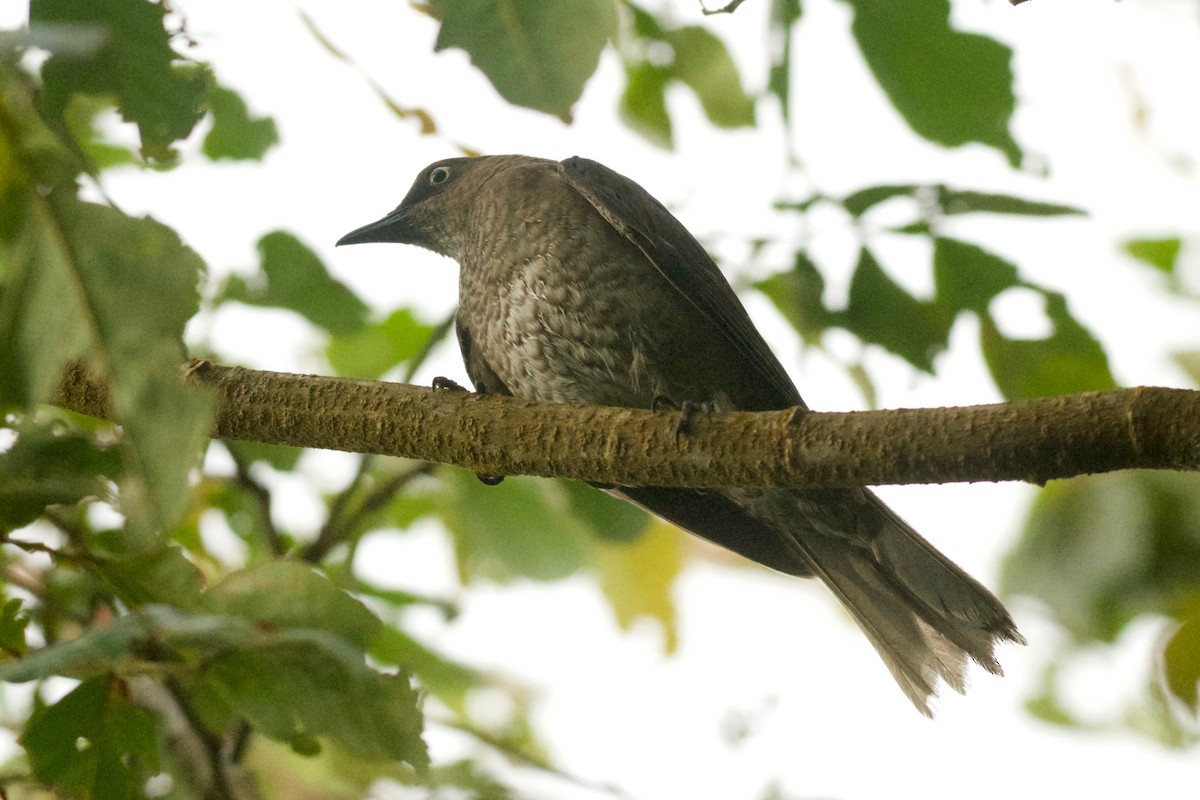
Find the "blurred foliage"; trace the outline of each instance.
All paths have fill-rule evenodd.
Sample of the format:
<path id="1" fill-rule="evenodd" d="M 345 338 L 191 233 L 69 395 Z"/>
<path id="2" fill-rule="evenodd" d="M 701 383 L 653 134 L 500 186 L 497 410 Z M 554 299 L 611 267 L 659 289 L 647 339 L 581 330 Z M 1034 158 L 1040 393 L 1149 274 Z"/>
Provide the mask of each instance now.
<path id="1" fill-rule="evenodd" d="M 634 129 L 656 144 L 669 149 L 673 144 L 673 128 L 666 104 L 666 93 L 672 84 L 678 83 L 690 88 L 699 101 L 708 120 L 717 127 L 730 128 L 753 125 L 755 121 L 754 101 L 742 88 L 737 68 L 723 42 L 707 28 L 694 25 L 670 27 L 636 5 L 628 3 L 632 29 L 620 37 L 620 49 L 625 67 L 627 81 L 620 108 L 621 117 Z"/>
<path id="2" fill-rule="evenodd" d="M 838 199 L 815 193 L 797 201 L 780 201 L 779 209 L 803 217 L 819 207 L 840 211 L 858 230 L 871 231 L 875 214 L 886 213 L 905 221 L 887 226 L 890 233 L 924 240 L 930 244 L 933 297 L 917 297 L 895 280 L 880 262 L 886 252 L 864 237 L 844 308 L 831 308 L 824 302 L 825 285 L 821 269 L 803 249 L 796 250 L 792 267 L 755 283 L 810 346 L 820 346 L 824 332 L 835 327 L 849 331 L 865 343 L 879 345 L 923 371 L 934 373 L 936 357 L 947 348 L 953 323 L 960 314 L 972 314 L 980 320 L 980 351 L 998 388 L 1007 399 L 1020 399 L 1111 388 L 1116 385 L 1100 342 L 1071 315 L 1064 296 L 1021 276 L 1018 266 L 980 246 L 941 234 L 948 218 L 969 214 L 1058 217 L 1082 214 L 1077 208 L 1016 197 L 937 185 L 870 185 Z M 1043 339 L 1014 339 L 1005 335 L 994 317 L 993 301 L 1008 290 L 1029 290 L 1040 296 L 1051 334 Z"/>
<path id="3" fill-rule="evenodd" d="M 32 0 L 29 31 L 0 38 L 0 447 L 0 531 L 6 580 L 0 599 L 0 679 L 36 683 L 33 711 L 19 726 L 23 753 L 3 773 L 25 782 L 67 798 L 137 798 L 157 771 L 173 777 L 170 798 L 204 796 L 210 771 L 227 755 L 280 797 L 298 780 L 329 797 L 364 797 L 377 779 L 482 798 L 515 797 L 491 755 L 557 774 L 531 732 L 529 690 L 441 653 L 414 631 L 412 611 L 452 620 L 456 601 L 374 583 L 355 567 L 363 538 L 437 520 L 448 532 L 463 585 L 592 576 L 622 629 L 650 620 L 669 653 L 678 643 L 672 588 L 689 554 L 678 532 L 633 507 L 578 483 L 512 477 L 491 488 L 462 470 L 364 456 L 346 485 L 322 498 L 325 516 L 314 536 L 282 528 L 273 514 L 277 478 L 306 484 L 318 496 L 301 450 L 239 442 L 208 444 L 209 400 L 177 381 L 188 320 L 229 303 L 294 313 L 324 334 L 329 371 L 358 379 L 411 374 L 447 332 L 406 307 L 378 310 L 334 278 L 315 252 L 290 232 L 263 233 L 254 270 L 217 279 L 169 227 L 80 196 L 103 197 L 103 171 L 118 167 L 169 170 L 189 159 L 256 161 L 280 142 L 276 126 L 195 58 L 182 9 L 143 0 Z M 1014 399 L 1113 386 L 1102 344 L 1072 316 L 1068 301 L 1000 254 L 948 234 L 947 221 L 962 215 L 1063 218 L 1080 209 L 976 189 L 913 183 L 869 185 L 839 198 L 816 191 L 780 199 L 777 209 L 800 230 L 814 211 L 835 211 L 861 239 L 844 303 L 829 300 L 824 265 L 801 242 L 756 285 L 811 348 L 835 327 L 930 373 L 961 314 L 979 319 L 980 354 L 1004 396 Z M 437 50 L 460 47 L 507 101 L 568 119 L 606 46 L 624 66 L 625 87 L 613 104 L 633 130 L 666 148 L 678 138 L 670 96 L 684 86 L 716 128 L 762 125 L 764 106 L 776 104 L 788 133 L 801 115 L 791 96 L 793 39 L 804 23 L 800 0 L 769 1 L 767 75 L 745 79 L 714 18 L 675 19 L 659 8 L 597 0 L 562 5 L 529 0 L 432 0 L 420 9 L 438 19 Z M 1115 640 L 1133 620 L 1152 614 L 1175 620 L 1163 639 L 1161 679 L 1122 723 L 1176 745 L 1194 740 L 1174 708 L 1197 709 L 1200 631 L 1200 489 L 1189 476 L 1132 473 L 1051 485 L 1040 497 L 1004 575 L 1007 591 L 1038 597 L 1071 635 L 1069 651 Z M 954 29 L 946 0 L 903 7 L 874 0 L 849 0 L 855 41 L 889 101 L 915 134 L 946 148 L 979 142 L 1018 165 L 1024 152 L 1009 131 L 1015 104 L 1008 48 L 987 37 Z M 113 385 L 117 426 L 45 408 L 66 363 L 82 361 Z M 1162 279 L 1164 291 L 1193 300 L 1180 273 L 1186 247 L 1181 236 L 1159 233 L 1125 243 L 1123 250 Z M 1050 334 L 1040 339 L 1011 339 L 994 316 L 996 299 L 1016 290 L 1039 297 Z M 432 722 L 473 737 L 480 758 L 430 764 L 423 731 Z M 891 244 L 895 237 L 928 245 L 929 297 L 906 289 Z M 1030 710 L 1055 724 L 1089 725 L 1062 700 L 1053 664 Z M 474 719 L 471 697 L 498 692 L 513 710 L 504 721 Z M 371 87 L 393 113 L 436 135 L 430 112 L 401 106 L 368 75 Z M 170 722 L 172 708 L 214 761 L 197 766 Z M 1200 383 L 1199 349 L 1176 354 L 1181 368 Z M 325 51 L 343 64 L 356 64 L 302 17 Z M 47 690 L 56 675 L 74 681 L 67 693 Z M 866 369 L 852 364 L 851 374 L 871 393 Z"/>
<path id="4" fill-rule="evenodd" d="M 1189 473 L 1129 471 L 1052 482 L 1041 491 L 1030 511 L 1023 538 L 1005 561 L 1001 584 L 1005 592 L 1029 596 L 1041 602 L 1068 635 L 1059 655 L 1047 665 L 1041 692 L 1028 702 L 1031 712 L 1053 723 L 1094 730 L 1104 724 L 1090 719 L 1086 710 L 1072 707 L 1061 675 L 1076 659 L 1114 644 L 1135 621 L 1148 617 L 1168 619 L 1147 688 L 1110 727 L 1130 729 L 1176 748 L 1200 743 L 1198 690 L 1200 686 L 1200 477 Z M 1187 289 L 1176 270 L 1184 247 L 1178 237 L 1130 239 L 1121 249 L 1162 277 L 1165 289 L 1190 303 L 1200 303 L 1200 295 Z M 1200 370 L 1188 370 L 1195 352 L 1177 353 L 1177 360 L 1193 382 L 1200 385 Z"/>
<path id="5" fill-rule="evenodd" d="M 568 4 L 518 0 L 429 0 L 429 9 L 441 21 L 435 49 L 460 48 L 467 52 L 473 64 L 482 71 L 508 102 L 551 113 L 569 122 L 572 107 L 582 94 L 584 84 L 597 67 L 600 54 L 616 28 L 616 10 L 612 0 L 577 0 Z"/>
<path id="6" fill-rule="evenodd" d="M 902 4 L 880 0 L 845 0 L 854 10 L 852 32 L 868 65 L 890 101 L 915 133 L 933 142 L 950 147 L 977 141 L 1001 151 L 1014 167 L 1020 165 L 1023 153 L 1008 128 L 1015 106 L 1010 48 L 993 39 L 979 34 L 960 32 L 950 26 L 950 0 L 927 0 L 914 4 Z"/>

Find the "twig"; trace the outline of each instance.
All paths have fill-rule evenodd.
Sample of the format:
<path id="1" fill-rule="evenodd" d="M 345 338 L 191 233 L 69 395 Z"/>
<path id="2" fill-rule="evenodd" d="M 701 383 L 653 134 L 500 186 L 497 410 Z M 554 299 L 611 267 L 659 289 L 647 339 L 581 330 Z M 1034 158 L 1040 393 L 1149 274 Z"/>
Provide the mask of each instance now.
<path id="1" fill-rule="evenodd" d="M 238 483 L 253 499 L 258 510 L 259 521 L 268 550 L 274 557 L 282 556 L 286 550 L 281 536 L 273 521 L 271 513 L 272 499 L 270 491 L 250 473 L 250 465 L 236 444 L 227 442 L 227 449 L 235 465 L 235 476 Z"/>
<path id="2" fill-rule="evenodd" d="M 163 684 L 185 720 L 198 745 L 203 749 L 209 768 L 209 784 L 204 794 L 204 800 L 240 800 L 239 796 L 229 779 L 227 772 L 227 762 L 221 737 L 209 731 L 193 706 L 187 691 L 172 678 L 167 678 Z"/>
<path id="3" fill-rule="evenodd" d="M 316 564 L 345 538 L 350 535 L 365 516 L 382 507 L 410 480 L 420 474 L 425 474 L 432 469 L 433 464 L 394 477 L 374 490 L 347 517 L 350 501 L 364 481 L 374 461 L 372 454 L 363 454 L 356 473 L 349 484 L 332 500 L 326 521 L 315 540 L 301 551 L 301 559 Z M 403 383 L 409 383 L 433 350 L 446 336 L 454 325 L 455 313 L 451 312 L 428 335 L 422 345 L 409 361 L 402 377 Z"/>
<path id="4" fill-rule="evenodd" d="M 366 517 L 382 508 L 402 489 L 415 478 L 429 473 L 437 464 L 430 462 L 420 462 L 407 471 L 396 474 L 378 486 L 365 497 L 352 512 L 336 515 L 337 524 L 332 524 L 336 517 L 332 511 L 329 520 L 312 543 L 302 550 L 301 558 L 310 563 L 318 563 L 335 547 L 351 535 Z M 349 497 L 349 488 L 339 495 L 338 500 Z M 355 485 L 361 482 L 356 475 Z M 348 507 L 348 501 L 341 504 Z"/>

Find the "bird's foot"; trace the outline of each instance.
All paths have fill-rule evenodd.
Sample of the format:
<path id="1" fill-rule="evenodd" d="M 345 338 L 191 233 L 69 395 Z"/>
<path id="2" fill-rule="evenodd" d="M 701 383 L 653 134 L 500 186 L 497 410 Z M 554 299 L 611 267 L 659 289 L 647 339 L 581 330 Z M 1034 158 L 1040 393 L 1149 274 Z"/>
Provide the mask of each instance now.
<path id="1" fill-rule="evenodd" d="M 436 376 L 431 383 L 431 387 L 435 390 L 461 392 L 467 392 L 468 390 L 460 384 L 449 378 L 442 376 Z"/>
<path id="2" fill-rule="evenodd" d="M 432 388 L 437 391 L 466 392 L 469 391 L 460 384 L 449 378 L 442 376 L 436 376 L 431 383 Z M 484 484 L 490 486 L 495 486 L 503 481 L 504 476 L 489 475 L 476 473 L 478 480 Z"/>
<path id="3" fill-rule="evenodd" d="M 678 403 L 664 395 L 658 395 L 652 401 L 652 410 L 659 411 L 666 409 L 673 409 L 679 412 L 675 430 L 676 445 L 682 436 L 692 432 L 692 423 L 698 413 L 710 413 L 714 410 L 712 404 L 708 402 L 697 402 L 688 400 Z"/>

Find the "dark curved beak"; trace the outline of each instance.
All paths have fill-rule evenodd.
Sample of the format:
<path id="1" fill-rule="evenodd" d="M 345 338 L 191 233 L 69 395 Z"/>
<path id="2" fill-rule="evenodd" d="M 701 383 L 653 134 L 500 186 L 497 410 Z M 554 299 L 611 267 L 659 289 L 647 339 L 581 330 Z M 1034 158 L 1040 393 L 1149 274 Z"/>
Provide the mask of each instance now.
<path id="1" fill-rule="evenodd" d="M 381 219 L 358 228 L 343 236 L 336 242 L 336 246 L 378 242 L 401 243 L 410 243 L 413 239 L 413 233 L 408 222 L 408 208 L 402 205 Z"/>

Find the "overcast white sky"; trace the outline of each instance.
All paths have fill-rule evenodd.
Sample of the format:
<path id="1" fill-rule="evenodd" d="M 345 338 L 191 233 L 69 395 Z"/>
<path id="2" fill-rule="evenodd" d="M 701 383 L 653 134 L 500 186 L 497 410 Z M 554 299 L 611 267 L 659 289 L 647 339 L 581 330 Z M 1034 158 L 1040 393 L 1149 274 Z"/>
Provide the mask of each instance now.
<path id="1" fill-rule="evenodd" d="M 1036 607 L 1012 604 L 1030 646 L 1004 649 L 1005 680 L 976 671 L 967 697 L 948 696 L 932 724 L 914 713 L 862 636 L 818 585 L 701 563 L 679 582 L 680 652 L 665 659 L 652 624 L 621 635 L 589 580 L 499 589 L 478 585 L 461 595 L 464 612 L 451 627 L 420 619 L 432 644 L 539 688 L 538 728 L 560 766 L 591 781 L 616 784 L 634 798 L 757 798 L 774 783 L 784 797 L 835 797 L 1188 796 L 1200 775 L 1194 754 L 1172 753 L 1128 735 L 1061 731 L 1033 721 L 1021 708 L 1059 637 Z M 452 308 L 457 279 L 454 264 L 406 247 L 334 248 L 338 236 L 394 207 L 422 165 L 452 154 L 453 140 L 490 152 L 522 152 L 556 158 L 586 154 L 632 176 L 674 209 L 694 232 L 714 240 L 728 270 L 745 254 L 736 242 L 752 233 L 784 233 L 787 223 L 765 213 L 782 188 L 779 126 L 732 134 L 712 132 L 685 91 L 671 97 L 679 145 L 672 155 L 649 146 L 613 121 L 622 74 L 608 52 L 568 127 L 543 115 L 509 109 L 458 50 L 432 55 L 435 24 L 403 3 L 380 0 L 178 1 L 204 58 L 259 111 L 277 118 L 283 141 L 262 166 L 187 166 L 168 176 L 113 173 L 105 187 L 128 212 L 151 214 L 178 228 L 217 273 L 254 264 L 254 240 L 271 228 L 291 229 L 321 253 L 335 273 L 384 309 L 414 302 L 433 320 Z M 949 153 L 918 141 L 884 102 L 848 41 L 849 7 L 833 0 L 808 0 L 796 51 L 794 111 L 800 122 L 796 146 L 818 187 L 834 194 L 889 181 L 937 181 L 1081 205 L 1093 213 L 1085 221 L 959 221 L 951 232 L 1009 254 L 1033 281 L 1065 290 L 1077 315 L 1102 336 L 1121 383 L 1184 385 L 1164 354 L 1197 340 L 1196 308 L 1162 298 L 1151 275 L 1119 257 L 1115 243 L 1125 236 L 1198 232 L 1200 148 L 1200 13 L 1188 0 L 1034 0 L 1015 9 L 1000 0 L 955 2 L 956 22 L 1001 38 L 1015 48 L 1020 105 L 1014 131 L 1022 146 L 1045 161 L 1049 175 L 1012 173 L 999 155 L 979 147 Z M 1000 556 L 1014 540 L 1032 490 L 1017 484 L 884 489 L 890 503 L 940 548 L 987 584 L 994 585 Z M 933 379 L 877 352 L 867 355 L 884 406 L 977 403 L 998 399 L 978 356 L 974 322 L 961 321 Z M 260 368 L 314 370 L 316 341 L 284 315 L 230 311 L 200 324 L 223 349 Z M 439 534 L 427 526 L 409 536 L 374 536 L 362 550 L 362 567 L 382 582 L 443 595 L 456 592 L 450 552 Z M 1161 627 L 1150 622 L 1131 631 L 1125 646 L 1072 675 L 1081 710 L 1098 718 L 1119 712 L 1144 674 Z M 825 356 L 803 357 L 766 302 L 750 296 L 747 304 L 814 408 L 860 408 L 863 402 L 841 370 Z M 301 8 L 401 104 L 431 111 L 446 137 L 417 138 L 413 125 L 395 120 L 353 69 L 333 61 L 300 24 Z M 730 43 L 752 89 L 762 88 L 765 0 L 748 0 L 735 15 L 707 20 Z M 855 243 L 835 218 L 817 218 L 814 246 L 823 264 L 834 264 L 830 297 L 844 289 Z M 292 485 L 284 485 L 280 517 L 300 531 L 316 527 L 315 505 Z M 307 462 L 317 480 L 333 488 L 350 467 L 348 457 L 323 453 Z M 1014 296 L 1008 321 L 1013 331 L 1036 332 L 1042 323 L 1035 310 Z M 463 374 L 455 352 L 448 348 L 419 378 Z M 590 793 L 538 778 L 533 797 L 587 797 Z M 751 721 L 749 733 L 736 747 L 722 737 L 723 726 L 740 714 Z M 896 277 L 912 287 L 929 284 L 923 260 L 914 251 L 913 266 Z M 462 741 L 434 729 L 435 756 L 455 754 Z M 671 5 L 679 22 L 700 21 L 695 3 L 679 0 Z M 854 341 L 834 336 L 830 347 L 840 359 L 858 357 Z M 759 111 L 768 123 L 775 114 L 768 100 Z"/>

